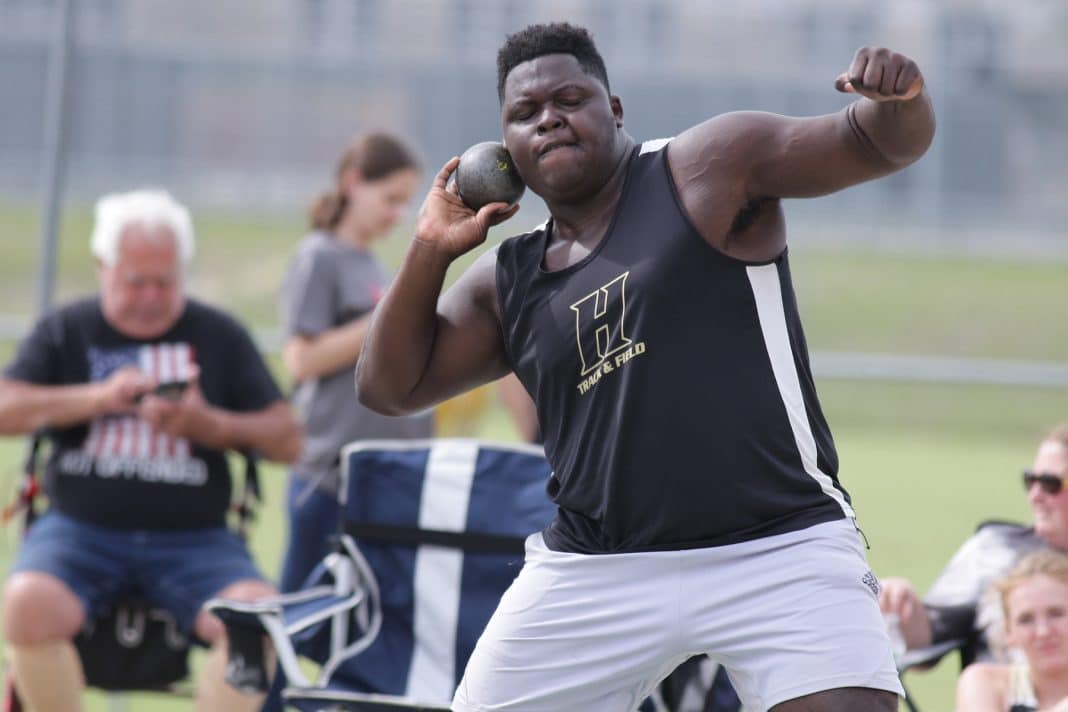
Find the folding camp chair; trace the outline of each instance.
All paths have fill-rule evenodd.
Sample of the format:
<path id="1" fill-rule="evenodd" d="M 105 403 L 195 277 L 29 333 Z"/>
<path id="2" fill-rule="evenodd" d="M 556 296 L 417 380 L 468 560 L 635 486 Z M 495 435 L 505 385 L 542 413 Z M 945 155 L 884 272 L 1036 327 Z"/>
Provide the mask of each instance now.
<path id="1" fill-rule="evenodd" d="M 173 615 L 165 609 L 153 606 L 132 591 L 129 596 L 87 624 L 74 640 L 88 686 L 111 692 L 147 691 L 185 694 L 190 691 L 184 684 L 189 678 L 189 653 L 196 640 L 179 630 Z M 21 516 L 24 530 L 31 526 L 36 516 L 41 487 L 38 469 L 44 435 L 36 432 L 31 438 L 23 471 L 23 479 L 15 500 L 4 509 L 0 517 L 5 524 Z M 234 529 L 244 538 L 261 497 L 256 455 L 243 452 L 245 468 L 242 486 L 232 508 Z M 24 706 L 8 674 L 4 685 L 2 709 L 6 712 L 22 712 Z"/>
<path id="2" fill-rule="evenodd" d="M 338 549 L 313 573 L 305 590 L 250 605 L 216 599 L 208 605 L 227 625 L 231 641 L 255 639 L 265 631 L 270 634 L 290 686 L 282 693 L 287 704 L 301 710 L 447 710 L 472 649 L 503 593 L 522 567 L 524 537 L 545 528 L 556 510 L 544 491 L 551 470 L 540 447 L 525 445 L 497 444 L 464 439 L 440 439 L 421 441 L 363 441 L 345 447 L 341 459 L 343 522 Z M 261 680 L 257 665 L 238 650 L 231 658 L 232 679 Z M 311 658 L 321 666 L 313 681 L 306 676 L 297 657 Z"/>

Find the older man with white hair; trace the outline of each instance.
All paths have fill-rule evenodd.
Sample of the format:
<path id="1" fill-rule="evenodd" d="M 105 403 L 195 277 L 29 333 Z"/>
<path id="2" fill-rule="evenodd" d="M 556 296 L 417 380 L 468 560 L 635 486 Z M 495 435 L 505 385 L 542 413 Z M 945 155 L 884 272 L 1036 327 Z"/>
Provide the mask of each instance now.
<path id="1" fill-rule="evenodd" d="M 53 445 L 44 477 L 50 508 L 30 526 L 4 590 L 3 617 L 17 689 L 34 712 L 82 710 L 83 671 L 71 641 L 85 623 L 136 586 L 150 603 L 170 610 L 182 627 L 212 645 L 213 651 L 198 688 L 198 710 L 257 710 L 260 698 L 243 696 L 224 683 L 225 643 L 221 623 L 200 608 L 213 595 L 252 601 L 274 592 L 257 570 L 244 544 L 225 526 L 232 484 L 225 450 L 251 450 L 273 461 L 293 461 L 301 448 L 301 430 L 246 330 L 224 312 L 186 296 L 183 271 L 196 252 L 189 211 L 164 191 L 142 190 L 106 196 L 98 202 L 91 246 L 98 265 L 99 295 L 69 303 L 40 318 L 0 377 L 0 434 L 15 435 L 44 430 Z"/>

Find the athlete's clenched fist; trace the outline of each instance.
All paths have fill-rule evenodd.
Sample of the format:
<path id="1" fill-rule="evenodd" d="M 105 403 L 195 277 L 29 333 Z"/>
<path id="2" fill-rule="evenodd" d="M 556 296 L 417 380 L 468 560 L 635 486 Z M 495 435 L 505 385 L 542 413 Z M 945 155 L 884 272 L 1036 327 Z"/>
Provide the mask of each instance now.
<path id="1" fill-rule="evenodd" d="M 914 98 L 922 91 L 924 84 L 923 77 L 915 61 L 904 55 L 882 47 L 863 47 L 857 50 L 848 71 L 838 76 L 835 83 L 836 88 L 842 92 L 858 94 L 875 101 L 904 101 Z"/>

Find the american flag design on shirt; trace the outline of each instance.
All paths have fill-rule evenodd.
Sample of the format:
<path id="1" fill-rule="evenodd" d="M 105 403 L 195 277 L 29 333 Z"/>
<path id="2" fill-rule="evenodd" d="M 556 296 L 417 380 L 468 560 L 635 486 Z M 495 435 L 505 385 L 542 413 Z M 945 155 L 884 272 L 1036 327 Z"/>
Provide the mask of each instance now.
<path id="1" fill-rule="evenodd" d="M 184 460 L 190 457 L 190 444 L 185 438 L 177 438 L 159 432 L 135 414 L 93 418 L 82 451 L 95 459 L 112 457 L 135 458 L 166 458 Z M 190 377 L 195 359 L 194 349 L 186 342 L 119 346 L 110 348 L 90 347 L 88 353 L 91 382 L 102 381 L 119 369 L 132 366 L 161 382 L 186 380 Z"/>

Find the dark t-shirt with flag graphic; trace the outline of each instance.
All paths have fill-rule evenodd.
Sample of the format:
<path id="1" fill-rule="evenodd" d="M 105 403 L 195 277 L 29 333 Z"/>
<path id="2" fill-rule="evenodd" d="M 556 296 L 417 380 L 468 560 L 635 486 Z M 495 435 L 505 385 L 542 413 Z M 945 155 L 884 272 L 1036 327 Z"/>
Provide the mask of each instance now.
<path id="1" fill-rule="evenodd" d="M 45 474 L 45 487 L 51 506 L 73 517 L 99 525 L 127 529 L 188 529 L 224 525 L 232 486 L 225 454 L 157 431 L 134 413 L 96 418 L 82 425 L 51 430 L 48 434 L 53 446 Z M 135 366 L 161 382 L 187 380 L 194 365 L 199 369 L 199 386 L 208 404 L 236 412 L 260 410 L 282 397 L 248 332 L 224 312 L 189 299 L 181 317 L 167 333 L 154 340 L 132 340 L 113 329 L 104 319 L 98 298 L 87 298 L 59 308 L 42 318 L 20 345 L 14 361 L 4 370 L 5 377 L 42 385 L 70 385 L 104 380 L 121 367 Z"/>

